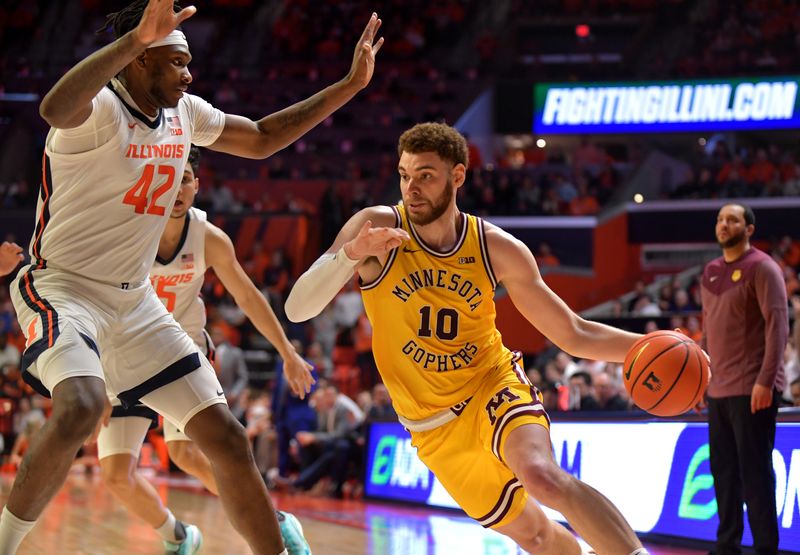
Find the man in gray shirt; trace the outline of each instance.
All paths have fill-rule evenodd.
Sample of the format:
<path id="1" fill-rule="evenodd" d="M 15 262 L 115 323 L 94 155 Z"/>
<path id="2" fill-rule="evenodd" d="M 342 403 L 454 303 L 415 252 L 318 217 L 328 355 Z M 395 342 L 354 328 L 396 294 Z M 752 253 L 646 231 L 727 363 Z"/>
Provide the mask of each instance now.
<path id="1" fill-rule="evenodd" d="M 755 216 L 749 207 L 737 203 L 724 205 L 719 212 L 716 224 L 716 236 L 724 255 L 712 261 L 705 267 L 702 280 L 704 347 L 712 359 L 712 375 L 707 392 L 708 406 L 710 460 L 719 515 L 715 555 L 740 555 L 743 529 L 743 501 L 747 504 L 755 551 L 759 555 L 775 555 L 778 551 L 779 536 L 775 493 L 776 483 L 772 463 L 778 402 L 784 386 L 783 356 L 788 336 L 788 302 L 782 273 L 776 262 L 767 254 L 750 246 L 749 240 L 755 229 Z"/>

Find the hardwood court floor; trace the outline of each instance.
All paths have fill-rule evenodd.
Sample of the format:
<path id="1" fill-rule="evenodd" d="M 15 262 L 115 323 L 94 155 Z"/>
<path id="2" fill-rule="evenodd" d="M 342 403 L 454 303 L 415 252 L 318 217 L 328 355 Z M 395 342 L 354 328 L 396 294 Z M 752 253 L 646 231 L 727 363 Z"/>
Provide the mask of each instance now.
<path id="1" fill-rule="evenodd" d="M 294 512 L 301 520 L 315 555 L 442 555 L 456 553 L 460 555 L 508 555 L 521 553 L 510 541 L 496 533 L 485 530 L 468 518 L 453 513 L 370 502 L 342 501 L 302 496 L 274 495 L 278 508 Z M 81 555 L 164 554 L 155 532 L 116 502 L 97 477 L 74 472 L 20 548 L 18 555 L 67 554 Z M 204 534 L 203 554 L 245 555 L 251 552 L 229 523 L 218 499 L 205 492 L 191 479 L 155 478 L 158 491 L 179 518 L 198 525 Z M 701 551 L 656 545 L 650 547 L 652 555 L 700 555 Z M 0 478 L 0 503 L 5 503 L 13 476 L 3 474 Z"/>

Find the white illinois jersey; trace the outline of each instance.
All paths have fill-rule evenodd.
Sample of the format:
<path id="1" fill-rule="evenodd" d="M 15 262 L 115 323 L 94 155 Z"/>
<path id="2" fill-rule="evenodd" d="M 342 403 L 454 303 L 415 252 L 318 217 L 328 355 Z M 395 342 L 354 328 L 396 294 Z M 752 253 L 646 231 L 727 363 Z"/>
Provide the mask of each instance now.
<path id="1" fill-rule="evenodd" d="M 150 120 L 132 105 L 130 97 L 119 82 L 115 80 L 100 91 L 92 101 L 92 114 L 79 128 L 65 130 L 51 129 L 48 135 L 43 164 L 43 179 L 30 251 L 37 267 L 63 270 L 91 279 L 125 288 L 145 281 L 157 252 L 158 243 L 175 200 L 192 143 L 203 146 L 213 143 L 224 128 L 224 114 L 197 96 L 183 94 L 176 107 L 160 109 L 155 120 Z M 95 142 L 87 144 L 86 137 L 95 137 Z M 82 145 L 82 150 L 73 149 L 76 144 Z"/>
<path id="2" fill-rule="evenodd" d="M 150 280 L 158 296 L 180 325 L 198 345 L 203 345 L 206 341 L 203 331 L 206 321 L 205 307 L 200 297 L 200 291 L 203 284 L 206 268 L 204 252 L 207 215 L 204 211 L 193 207 L 186 213 L 184 226 L 178 246 L 170 258 L 163 258 L 157 256 L 150 272 Z"/>

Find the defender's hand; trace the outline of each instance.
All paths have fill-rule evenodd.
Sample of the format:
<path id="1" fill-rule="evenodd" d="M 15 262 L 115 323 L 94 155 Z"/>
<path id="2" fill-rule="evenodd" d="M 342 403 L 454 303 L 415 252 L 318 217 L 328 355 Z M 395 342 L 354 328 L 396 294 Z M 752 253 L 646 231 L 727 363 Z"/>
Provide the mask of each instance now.
<path id="1" fill-rule="evenodd" d="M 186 7 L 176 14 L 173 10 L 173 0 L 150 0 L 144 11 L 139 24 L 134 31 L 136 37 L 143 45 L 148 45 L 167 36 L 174 30 L 184 21 L 196 13 L 196 8 L 193 6 Z"/>
<path id="2" fill-rule="evenodd" d="M 376 56 L 384 42 L 383 36 L 375 42 L 375 36 L 382 22 L 378 17 L 376 13 L 373 13 L 358 42 L 355 51 L 350 71 L 346 80 L 361 89 L 367 86 L 373 76 Z"/>
<path id="3" fill-rule="evenodd" d="M 311 373 L 313 367 L 308 363 L 296 352 L 292 350 L 292 354 L 284 360 L 284 375 L 291 389 L 300 399 L 304 399 L 306 395 L 310 392 L 311 388 L 315 381 Z"/>

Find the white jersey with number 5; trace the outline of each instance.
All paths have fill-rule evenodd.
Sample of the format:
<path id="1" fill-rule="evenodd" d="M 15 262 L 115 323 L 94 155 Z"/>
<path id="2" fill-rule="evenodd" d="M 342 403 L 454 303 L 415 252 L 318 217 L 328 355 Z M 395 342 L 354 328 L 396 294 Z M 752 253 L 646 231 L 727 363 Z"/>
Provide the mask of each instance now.
<path id="1" fill-rule="evenodd" d="M 199 97 L 184 94 L 176 107 L 160 109 L 153 121 L 139 111 L 120 82 L 115 80 L 100 91 L 92 101 L 92 113 L 85 123 L 74 129 L 51 129 L 48 135 L 43 164 L 43 180 L 37 208 L 36 226 L 30 248 L 31 256 L 39 266 L 67 271 L 88 278 L 125 288 L 146 281 L 156 255 L 159 241 L 177 194 L 191 143 L 206 146 L 216 141 L 224 126 L 224 114 Z"/>
<path id="2" fill-rule="evenodd" d="M 180 241 L 173 255 L 167 259 L 157 256 L 150 272 L 150 280 L 158 296 L 180 325 L 199 346 L 206 342 L 203 331 L 206 321 L 205 307 L 200 295 L 206 269 L 204 252 L 207 215 L 204 211 L 191 207 L 187 213 Z"/>

